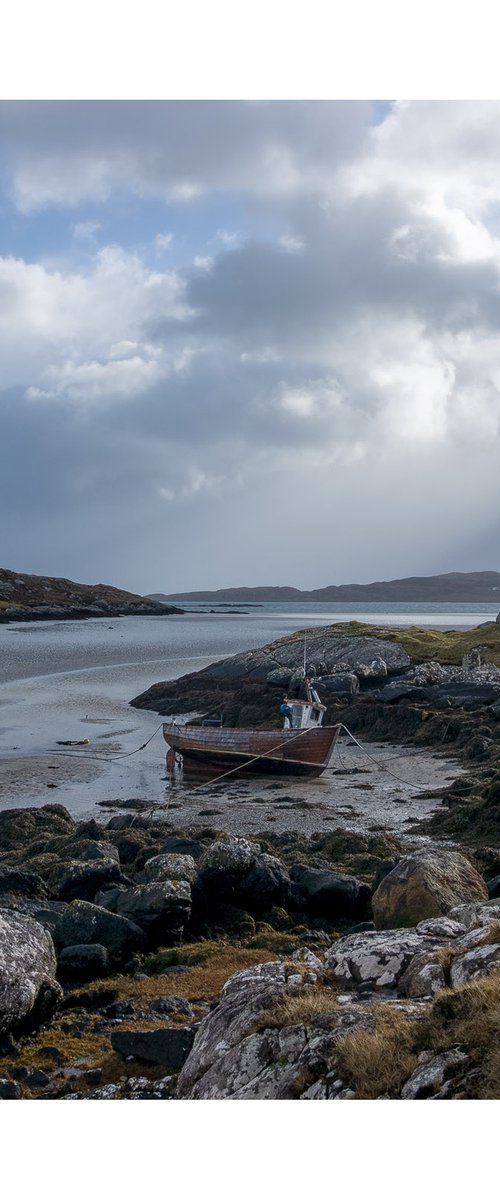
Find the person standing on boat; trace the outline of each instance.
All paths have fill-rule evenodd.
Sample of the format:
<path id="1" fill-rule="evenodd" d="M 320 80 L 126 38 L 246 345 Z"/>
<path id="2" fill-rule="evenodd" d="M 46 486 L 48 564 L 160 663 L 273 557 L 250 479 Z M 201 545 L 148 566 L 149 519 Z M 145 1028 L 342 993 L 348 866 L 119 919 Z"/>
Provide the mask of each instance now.
<path id="1" fill-rule="evenodd" d="M 280 707 L 280 712 L 284 717 L 288 719 L 289 723 L 289 728 L 293 728 L 293 711 L 288 702 L 288 697 L 285 695 L 283 699 L 283 702 Z"/>

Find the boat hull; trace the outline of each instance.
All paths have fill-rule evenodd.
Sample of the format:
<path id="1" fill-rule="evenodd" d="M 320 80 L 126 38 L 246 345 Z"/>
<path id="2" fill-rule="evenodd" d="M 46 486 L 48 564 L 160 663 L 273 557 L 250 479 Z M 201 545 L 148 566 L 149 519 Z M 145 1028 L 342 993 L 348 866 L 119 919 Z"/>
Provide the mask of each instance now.
<path id="1" fill-rule="evenodd" d="M 182 755 L 185 768 L 198 771 L 205 770 L 243 774 L 295 775 L 312 777 L 320 775 L 328 766 L 341 726 L 324 727 L 299 730 L 213 729 L 164 724 L 163 729 L 164 739 L 172 750 Z"/>

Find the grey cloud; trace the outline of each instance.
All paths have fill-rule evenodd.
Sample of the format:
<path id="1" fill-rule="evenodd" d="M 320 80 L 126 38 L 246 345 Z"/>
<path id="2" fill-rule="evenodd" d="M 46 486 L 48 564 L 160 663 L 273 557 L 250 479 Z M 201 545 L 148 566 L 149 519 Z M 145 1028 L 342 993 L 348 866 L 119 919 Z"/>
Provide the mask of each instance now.
<path id="1" fill-rule="evenodd" d="M 6 102 L 0 102 L 0 136 L 4 158 L 13 174 L 15 193 L 26 208 L 52 201 L 77 200 L 79 196 L 98 195 L 116 186 L 129 186 L 141 195 L 163 195 L 189 184 L 203 191 L 210 188 L 244 188 L 261 193 L 294 191 L 321 184 L 322 178 L 358 153 L 368 143 L 371 108 L 369 102 L 290 101 L 256 102 L 234 101 L 80 101 Z"/>

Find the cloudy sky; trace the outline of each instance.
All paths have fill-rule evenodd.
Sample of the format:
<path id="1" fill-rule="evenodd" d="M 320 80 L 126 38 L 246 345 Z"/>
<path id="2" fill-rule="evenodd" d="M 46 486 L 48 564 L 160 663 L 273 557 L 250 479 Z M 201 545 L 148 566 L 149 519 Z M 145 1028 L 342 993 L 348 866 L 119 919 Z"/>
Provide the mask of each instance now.
<path id="1" fill-rule="evenodd" d="M 454 570 L 498 569 L 500 389 L 500 104 L 492 101 L 273 101 L 164 101 L 0 102 L 0 565 L 24 571 L 108 582 L 145 592 L 273 583 L 306 587 Z"/>

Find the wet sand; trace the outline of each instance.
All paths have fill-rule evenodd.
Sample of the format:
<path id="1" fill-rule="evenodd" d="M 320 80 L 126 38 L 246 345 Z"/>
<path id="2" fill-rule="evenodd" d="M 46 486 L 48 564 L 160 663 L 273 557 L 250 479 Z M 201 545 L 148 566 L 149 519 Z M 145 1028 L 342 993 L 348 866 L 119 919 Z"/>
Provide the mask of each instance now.
<path id="1" fill-rule="evenodd" d="M 93 816 L 103 823 L 116 813 L 134 810 L 137 800 L 147 803 L 157 819 L 179 827 L 201 824 L 240 835 L 266 831 L 282 832 L 295 829 L 305 835 L 338 827 L 365 833 L 383 830 L 414 842 L 417 835 L 414 824 L 439 808 L 440 798 L 426 793 L 445 790 L 462 771 L 461 765 L 434 752 L 403 749 L 396 745 L 367 743 L 365 751 L 347 743 L 341 744 L 333 759 L 332 769 L 316 780 L 304 781 L 288 777 L 270 782 L 269 777 L 235 778 L 218 783 L 187 774 L 178 768 L 172 778 L 165 775 L 162 747 L 157 743 L 153 774 L 151 769 L 141 788 L 110 786 L 110 778 L 119 785 L 111 765 L 85 758 L 54 755 L 0 759 L 0 809 L 58 802 L 66 806 L 77 820 Z"/>
<path id="2" fill-rule="evenodd" d="M 42 756 L 7 758 L 0 758 L 0 812 L 9 807 L 25 807 L 37 803 L 65 803 L 58 793 L 69 784 L 79 783 L 83 786 L 99 776 L 101 769 L 99 765 L 71 760 L 63 760 L 55 756 Z"/>

